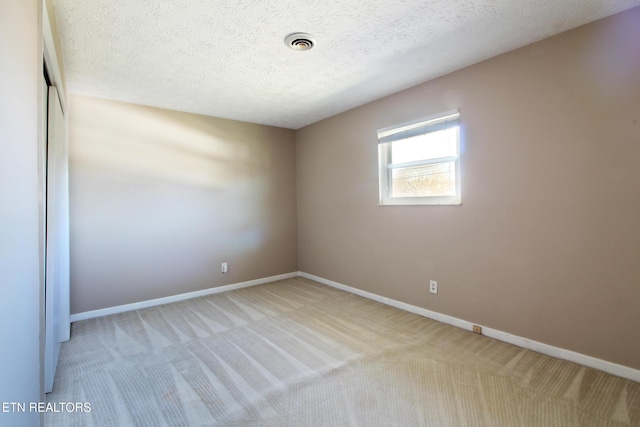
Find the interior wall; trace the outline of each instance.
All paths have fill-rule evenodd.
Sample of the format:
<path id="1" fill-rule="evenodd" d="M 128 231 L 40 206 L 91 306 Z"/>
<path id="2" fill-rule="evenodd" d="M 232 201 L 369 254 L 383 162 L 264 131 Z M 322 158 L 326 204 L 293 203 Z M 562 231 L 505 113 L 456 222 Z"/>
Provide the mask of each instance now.
<path id="1" fill-rule="evenodd" d="M 70 191 L 71 313 L 77 313 L 194 291 L 297 271 L 295 160 L 294 132 L 290 130 L 111 101 L 71 94 L 69 121 L 70 163 Z M 229 273 L 221 274 L 221 262 L 228 262 Z"/>
<path id="2" fill-rule="evenodd" d="M 640 216 L 640 115 L 640 7 L 497 57 L 298 130 L 296 136 L 298 187 L 299 270 L 370 292 L 559 347 L 640 369 L 639 309 L 640 235 L 638 224 Z M 462 206 L 378 206 L 377 129 L 457 108 L 461 111 Z M 438 295 L 427 292 L 430 278 L 439 282 Z"/>
<path id="3" fill-rule="evenodd" d="M 38 157 L 37 150 L 39 138 L 42 67 L 42 35 L 40 21 L 40 2 L 36 0 L 12 1 L 0 0 L 0 94 L 0 223 L 0 335 L 2 342 L 0 357 L 0 402 L 40 402 L 43 398 L 40 330 L 42 296 L 39 281 L 39 258 Z M 4 412 L 0 413 L 0 425 L 23 426 L 40 426 L 39 413 Z"/>

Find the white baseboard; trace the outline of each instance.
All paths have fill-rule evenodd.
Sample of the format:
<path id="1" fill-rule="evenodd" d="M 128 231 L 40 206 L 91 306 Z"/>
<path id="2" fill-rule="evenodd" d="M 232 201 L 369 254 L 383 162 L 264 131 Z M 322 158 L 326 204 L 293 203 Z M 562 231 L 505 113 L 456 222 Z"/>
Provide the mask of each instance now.
<path id="1" fill-rule="evenodd" d="M 185 300 L 198 297 L 254 286 L 280 280 L 288 279 L 299 276 L 299 271 L 259 279 L 233 284 L 216 287 L 198 291 L 191 292 L 165 297 L 150 300 L 127 304 L 74 314 L 70 315 L 70 322 L 74 322 L 99 317 L 131 311 Z"/>
<path id="2" fill-rule="evenodd" d="M 475 323 L 388 298 L 304 272 L 292 272 L 284 274 L 228 285 L 166 297 L 85 312 L 70 315 L 70 321 L 73 322 L 171 303 L 199 297 L 253 286 L 300 276 L 403 310 L 470 331 Z M 565 349 L 532 340 L 505 332 L 480 325 L 483 335 L 492 338 L 553 357 L 573 362 L 640 383 L 640 370 L 632 368 Z"/>
<path id="3" fill-rule="evenodd" d="M 640 383 L 640 370 L 618 364 L 539 342 L 498 330 L 482 326 L 482 332 L 485 336 L 553 357 L 573 362 Z M 471 331 L 474 323 L 454 317 L 398 301 L 352 287 L 300 271 L 300 276 L 385 304 L 438 321 Z"/>

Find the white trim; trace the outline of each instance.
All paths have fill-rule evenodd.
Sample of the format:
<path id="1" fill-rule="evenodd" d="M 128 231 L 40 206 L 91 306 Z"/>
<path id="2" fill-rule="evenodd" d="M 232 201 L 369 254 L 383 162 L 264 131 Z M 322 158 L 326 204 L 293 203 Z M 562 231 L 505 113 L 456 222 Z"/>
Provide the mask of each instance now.
<path id="1" fill-rule="evenodd" d="M 640 370 L 618 364 L 579 353 L 532 340 L 505 332 L 480 325 L 482 328 L 482 332 L 485 336 L 553 357 L 573 362 L 640 383 Z M 299 272 L 300 276 L 385 304 L 397 308 L 435 320 L 455 326 L 465 330 L 471 331 L 474 323 L 454 317 L 391 299 L 307 273 Z"/>
<path id="2" fill-rule="evenodd" d="M 78 321 L 136 310 L 218 293 L 244 288 L 300 276 L 339 289 L 406 311 L 466 330 L 472 331 L 474 323 L 468 321 L 385 297 L 304 272 L 292 272 L 284 274 L 228 285 L 166 297 L 75 314 L 71 315 L 71 322 Z M 556 358 L 573 362 L 640 383 L 640 370 L 618 364 L 539 342 L 498 330 L 479 325 L 482 329 L 483 335 L 514 345 Z"/>
<path id="3" fill-rule="evenodd" d="M 51 85 L 56 88 L 58 101 L 59 101 L 63 117 L 63 140 L 57 142 L 65 152 L 64 171 L 64 185 L 67 190 L 67 198 L 62 202 L 66 204 L 68 210 L 68 119 L 66 97 L 66 93 L 56 50 L 53 32 L 47 7 L 46 0 L 41 0 L 42 16 L 42 45 L 44 65 Z M 67 262 L 65 286 L 59 290 L 60 294 L 59 309 L 59 339 L 63 342 L 70 340 L 70 294 L 68 274 L 68 254 L 65 261 Z M 66 233 L 68 240 L 68 222 L 66 229 L 59 232 Z M 45 117 L 42 119 L 47 123 L 49 118 Z"/>
<path id="4" fill-rule="evenodd" d="M 458 120 L 460 116 L 460 111 L 456 109 L 445 112 L 402 123 L 390 126 L 377 130 L 378 137 L 379 139 L 402 132 L 421 127 L 429 127 L 433 126 L 437 123 L 443 123 Z"/>
<path id="5" fill-rule="evenodd" d="M 418 166 L 423 166 L 442 163 L 456 162 L 460 156 L 450 156 L 448 157 L 444 157 L 422 160 L 400 163 L 388 163 L 386 168 L 391 169 L 404 168 Z"/>
<path id="6" fill-rule="evenodd" d="M 53 34 L 47 8 L 46 1 L 42 0 L 43 20 L 42 28 L 43 38 L 43 50 L 44 60 L 51 83 L 57 89 L 60 102 L 63 111 L 66 117 L 67 106 L 66 101 L 66 93 L 64 89 L 64 84 L 61 75 L 59 63 L 56 52 Z"/>
<path id="7" fill-rule="evenodd" d="M 151 307 L 185 300 L 205 296 L 258 285 L 281 280 L 298 277 L 300 272 L 292 272 L 284 274 L 233 284 L 227 285 L 165 297 L 101 309 L 73 314 L 71 316 L 71 322 L 73 322 L 126 312 Z"/>

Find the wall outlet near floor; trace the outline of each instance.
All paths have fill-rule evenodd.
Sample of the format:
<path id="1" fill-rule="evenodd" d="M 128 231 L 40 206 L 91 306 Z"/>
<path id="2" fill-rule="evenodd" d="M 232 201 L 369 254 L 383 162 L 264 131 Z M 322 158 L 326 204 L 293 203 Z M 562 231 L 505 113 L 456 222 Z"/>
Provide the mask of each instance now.
<path id="1" fill-rule="evenodd" d="M 478 325 L 473 325 L 472 330 L 473 332 L 478 334 L 482 334 L 482 327 Z"/>
<path id="2" fill-rule="evenodd" d="M 430 280 L 429 289 L 430 292 L 436 294 L 438 293 L 438 286 L 437 281 L 433 280 Z"/>
<path id="3" fill-rule="evenodd" d="M 226 262 L 221 264 L 221 269 L 222 273 L 227 273 L 228 271 L 228 262 L 227 264 Z"/>

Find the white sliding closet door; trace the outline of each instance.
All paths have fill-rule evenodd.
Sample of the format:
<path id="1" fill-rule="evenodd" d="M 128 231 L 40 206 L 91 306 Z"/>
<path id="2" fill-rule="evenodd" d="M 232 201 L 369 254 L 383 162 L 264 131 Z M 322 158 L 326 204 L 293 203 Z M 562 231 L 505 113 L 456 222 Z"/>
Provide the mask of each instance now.
<path id="1" fill-rule="evenodd" d="M 61 342 L 69 340 L 69 200 L 68 177 L 68 149 L 65 120 L 56 88 L 52 86 L 48 88 L 48 133 L 46 219 L 46 260 L 45 295 L 45 392 L 52 391 Z"/>

